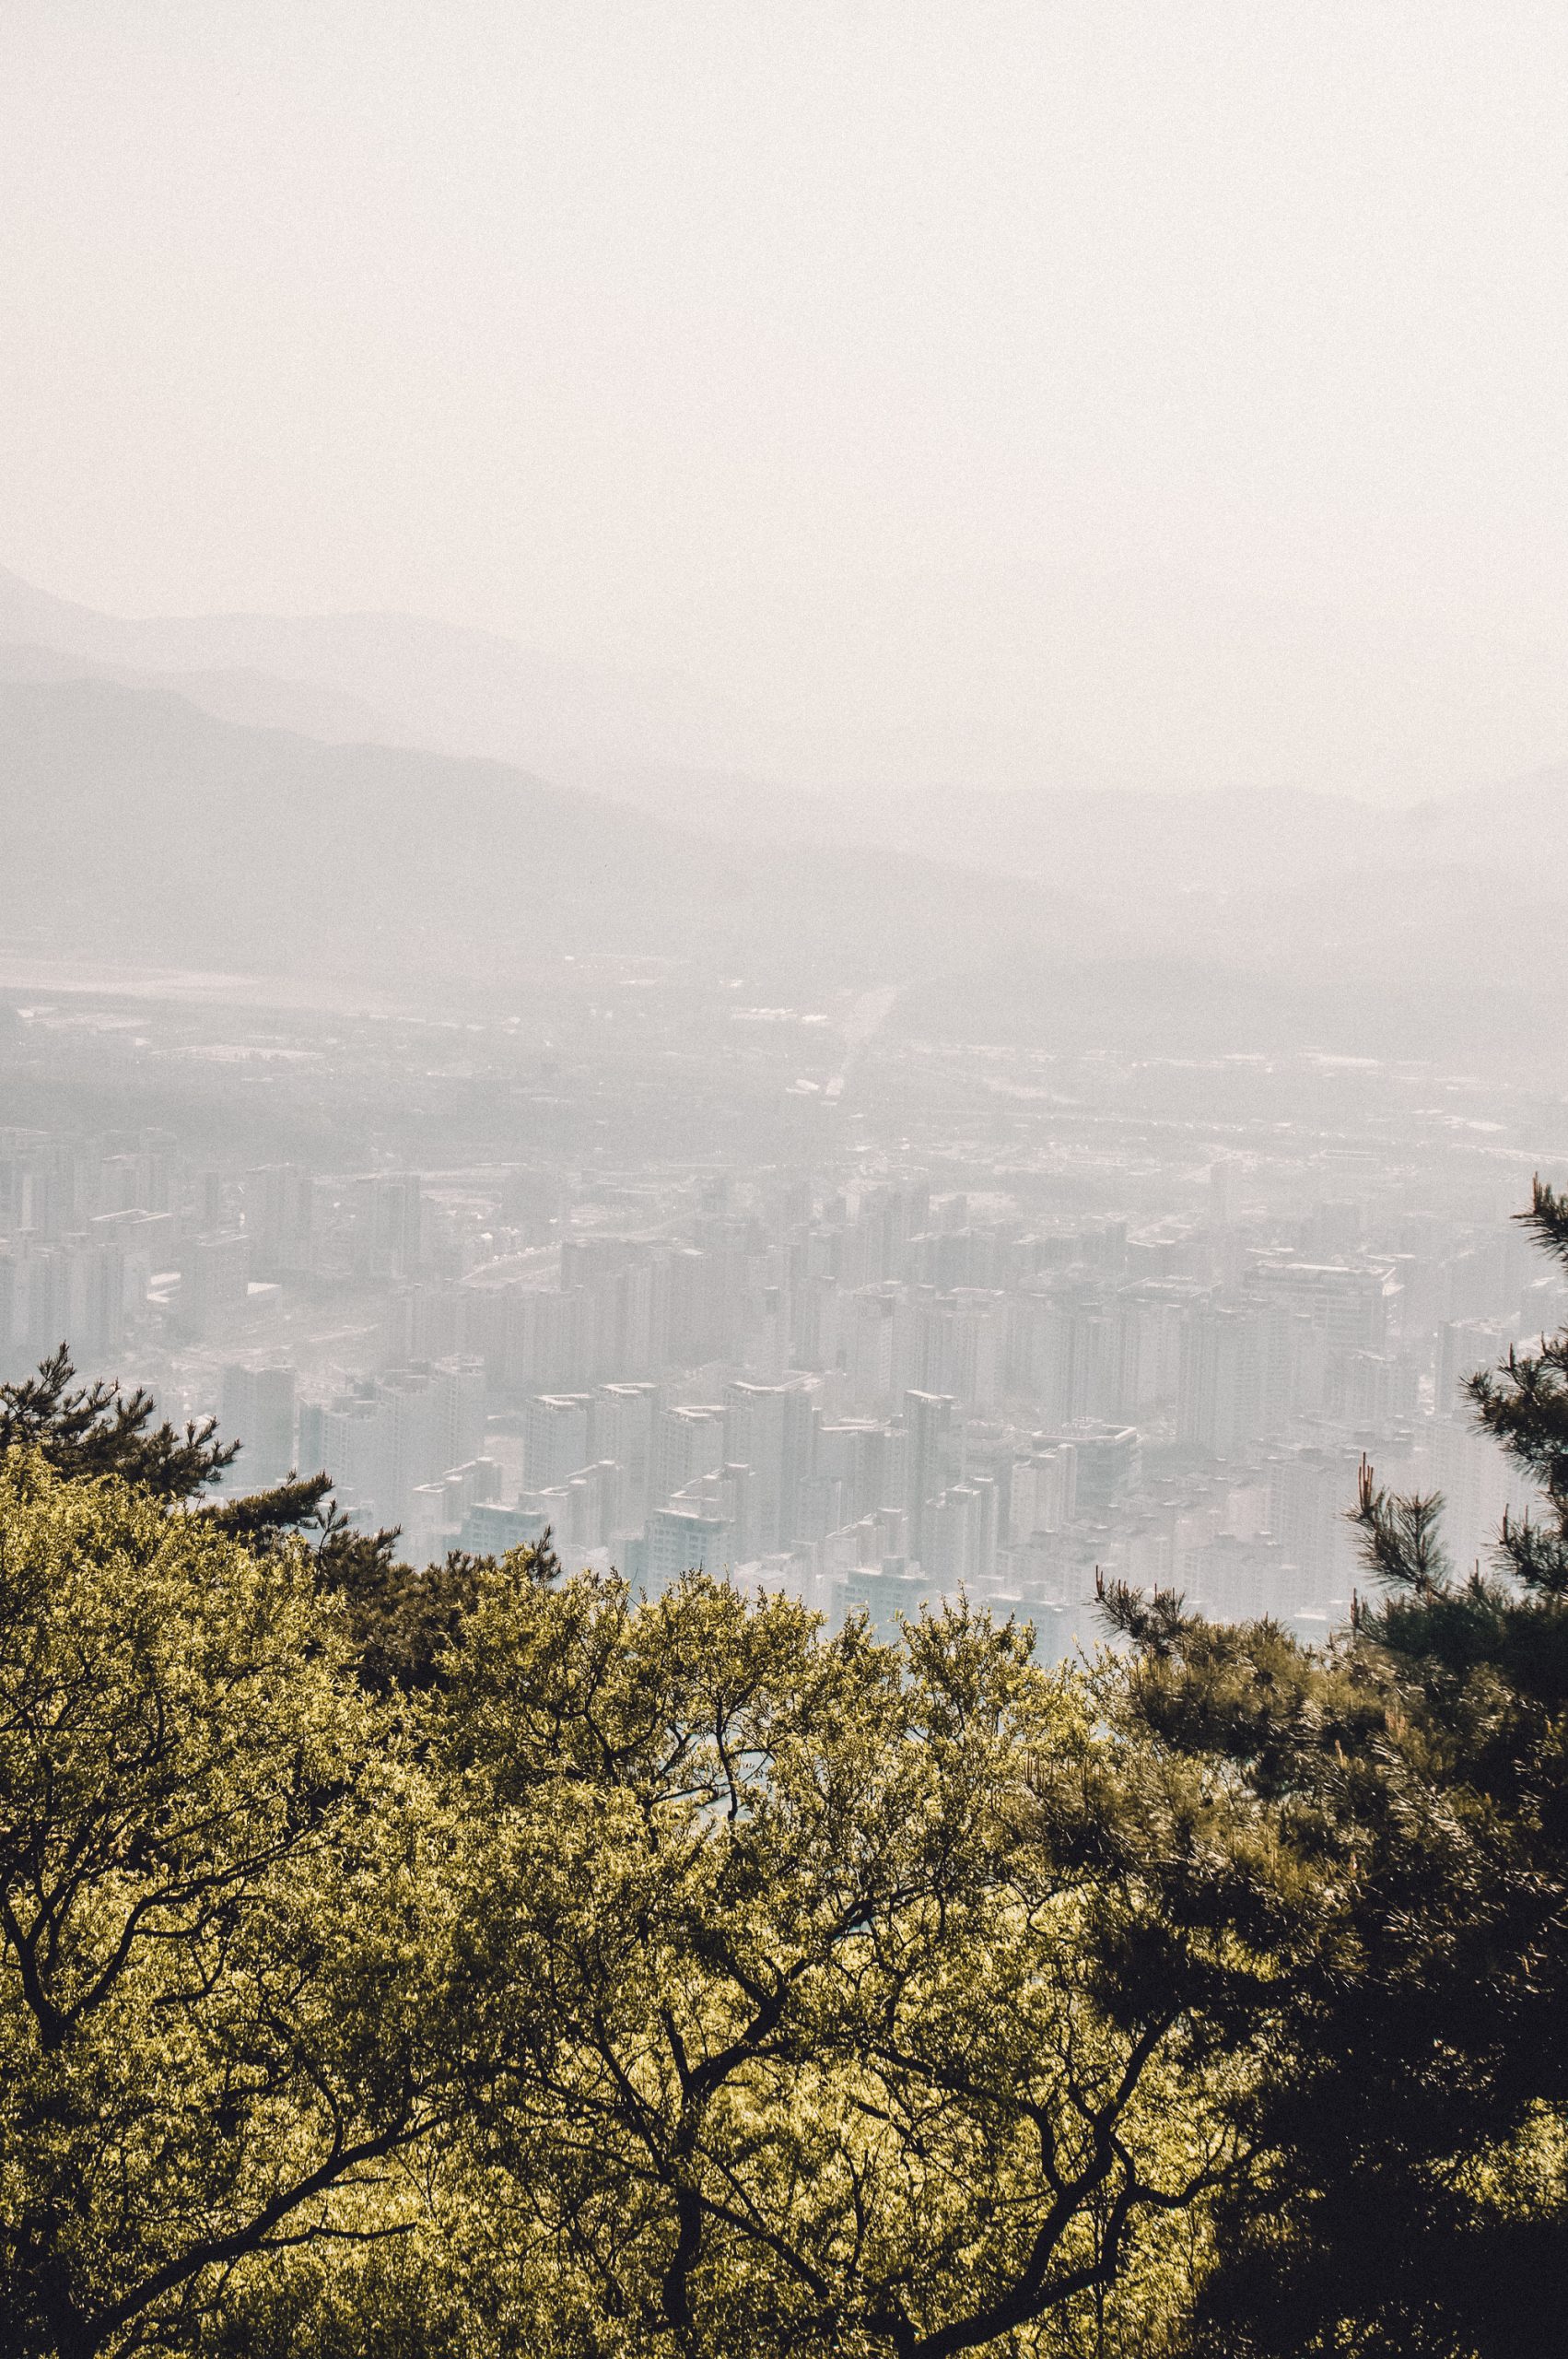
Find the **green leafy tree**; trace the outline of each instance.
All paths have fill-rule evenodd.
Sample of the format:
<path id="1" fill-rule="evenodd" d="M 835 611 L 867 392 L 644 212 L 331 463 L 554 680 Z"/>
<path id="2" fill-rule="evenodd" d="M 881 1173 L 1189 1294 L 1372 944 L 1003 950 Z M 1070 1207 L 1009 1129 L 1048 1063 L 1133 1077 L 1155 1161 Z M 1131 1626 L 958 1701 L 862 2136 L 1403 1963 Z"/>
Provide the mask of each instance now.
<path id="1" fill-rule="evenodd" d="M 367 1534 L 332 1521 L 316 1550 L 317 1579 L 322 1587 L 340 1593 L 364 1685 L 376 1696 L 423 1693 L 441 1684 L 450 1674 L 484 1578 L 494 1571 L 495 1560 L 460 1550 L 451 1551 L 442 1562 L 417 1570 L 395 1556 L 396 1531 Z M 562 1569 L 547 1528 L 539 1543 L 510 1552 L 506 1558 L 507 1579 L 515 1588 L 558 1579 Z"/>
<path id="2" fill-rule="evenodd" d="M 21 2355 L 189 2348 L 246 2274 L 280 2252 L 346 2235 L 379 2237 L 406 2224 L 393 2177 L 441 2112 L 427 1998 L 441 1936 L 440 1827 L 426 1788 L 354 1683 L 348 1643 L 298 1546 L 248 1550 L 200 1515 L 169 1513 L 166 1488 L 66 1480 L 41 1455 L 14 1449 L 0 1471 L 0 2347 Z"/>
<path id="3" fill-rule="evenodd" d="M 488 2268 L 522 2318 L 530 2351 L 848 2352 L 935 2359 L 976 2349 L 1157 2348 L 1161 2302 L 1179 2309 L 1203 2201 L 1235 2165 L 1238 2149 L 1208 2101 L 1227 2061 L 1226 1968 L 1197 1920 L 1172 1935 L 1153 1926 L 1130 1822 L 1106 1829 L 1116 1790 L 1082 1698 L 1030 1663 L 1027 1634 L 961 1611 L 919 1623 L 900 1650 L 874 1645 L 857 1625 L 829 1640 L 788 1600 L 751 1602 L 704 1579 L 641 1608 L 616 1579 L 524 1580 L 492 1567 L 427 1718 L 431 1742 L 470 1837 L 457 2022 L 476 2157 L 470 2207 L 497 2220 Z"/>

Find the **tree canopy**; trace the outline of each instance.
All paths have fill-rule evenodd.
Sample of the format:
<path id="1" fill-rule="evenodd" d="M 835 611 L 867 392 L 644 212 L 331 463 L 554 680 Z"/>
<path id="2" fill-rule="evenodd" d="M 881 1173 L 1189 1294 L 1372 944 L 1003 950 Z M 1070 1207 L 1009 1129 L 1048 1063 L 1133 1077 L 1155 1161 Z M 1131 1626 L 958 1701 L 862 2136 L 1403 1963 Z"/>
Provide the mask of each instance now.
<path id="1" fill-rule="evenodd" d="M 210 1426 L 158 1426 L 146 1395 L 78 1384 L 64 1354 L 0 1405 L 0 2345 L 23 2354 L 117 2353 L 698 2359 L 948 2359 L 950 2354 L 1527 2359 L 1560 2348 L 1568 2230 L 1568 1337 L 1474 1379 L 1475 1414 L 1539 1489 L 1483 1567 L 1449 1563 L 1436 1498 L 1391 1496 L 1367 1468 L 1354 1501 L 1370 1590 L 1328 1649 L 1309 1650 L 1273 1622 L 1215 1625 L 1170 1595 L 1105 1590 L 1113 1644 L 1080 1666 L 1042 1670 L 1027 1630 L 954 1601 L 881 1645 L 860 1621 L 830 1635 L 797 1604 L 695 1575 L 649 1601 L 616 1577 L 570 1573 L 545 1545 L 417 1570 L 336 1515 L 324 1476 L 242 1499 L 212 1496 L 233 1452 Z M 1568 1203 L 1538 1187 L 1527 1219 L 1568 1261 Z"/>
<path id="2" fill-rule="evenodd" d="M 237 2265 L 334 2230 L 340 2199 L 380 2173 L 439 2116 L 420 2003 L 442 1886 L 422 1872 L 429 1799 L 404 1777 L 345 1671 L 346 1648 L 297 1551 L 259 1555 L 118 1482 L 63 1480 L 40 1457 L 13 1452 L 0 1477 L 0 2067 L 4 2204 L 0 2231 L 0 2341 L 8 2351 L 86 2354 L 193 2339 Z"/>
<path id="3" fill-rule="evenodd" d="M 1568 1337 L 1557 1336 L 1469 1380 L 1477 1414 L 1535 1479 L 1538 1508 L 1500 1529 L 1491 1565 L 1459 1571 L 1445 1551 L 1437 1496 L 1392 1496 L 1365 1466 L 1354 1511 L 1374 1590 L 1327 1656 L 1306 1652 L 1269 1625 L 1226 1630 L 1183 1614 L 1178 1600 L 1112 1595 L 1110 1613 L 1137 1650 L 1111 1706 L 1140 1742 L 1211 1770 L 1270 1820 L 1309 1904 L 1294 1944 L 1278 1951 L 1282 1985 L 1268 2072 L 1237 2095 L 1235 2118 L 1258 2158 L 1246 2192 L 1222 2191 L 1220 2264 L 1204 2287 L 1195 2332 L 1215 2353 L 1302 2354 L 1364 2348 L 1461 2359 L 1559 2352 L 1568 2271 Z M 1527 1220 L 1552 1251 L 1568 1260 L 1568 1202 L 1538 1183 Z"/>

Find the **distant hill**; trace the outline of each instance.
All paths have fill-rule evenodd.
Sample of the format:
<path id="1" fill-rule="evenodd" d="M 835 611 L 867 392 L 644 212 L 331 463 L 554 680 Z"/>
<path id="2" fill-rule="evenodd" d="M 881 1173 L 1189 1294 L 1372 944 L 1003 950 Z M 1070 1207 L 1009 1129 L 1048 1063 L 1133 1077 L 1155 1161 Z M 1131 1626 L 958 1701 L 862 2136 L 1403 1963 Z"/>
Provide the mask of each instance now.
<path id="1" fill-rule="evenodd" d="M 1368 868 L 1482 866 L 1529 882 L 1539 877 L 1542 841 L 1568 850 L 1568 770 L 1553 770 L 1410 810 L 1377 808 L 1307 789 L 1171 793 L 1048 780 L 1029 790 L 977 790 L 960 780 L 946 789 L 810 792 L 673 758 L 691 720 L 678 683 L 560 662 L 487 633 L 391 612 L 308 616 L 115 617 L 51 596 L 0 568 L 0 678 L 64 678 L 64 664 L 130 686 L 165 686 L 217 719 L 293 730 L 322 741 L 392 744 L 502 762 L 719 842 L 866 846 L 1043 882 L 1054 891 L 1114 909 L 1128 897 L 1153 909 L 1216 896 L 1258 901 Z M 1532 830 L 1497 826 L 1500 809 Z"/>
<path id="2" fill-rule="evenodd" d="M 1409 1054 L 1500 1053 L 1525 1030 L 1553 1031 L 1568 977 L 1568 771 L 1556 770 L 1408 810 L 1375 809 L 1314 792 L 1153 794 L 1108 790 L 815 795 L 654 758 L 659 687 L 548 663 L 499 639 L 396 616 L 132 620 L 92 614 L 0 572 L 0 936 L 55 955 L 460 984 L 514 978 L 579 942 L 721 966 L 783 991 L 899 982 L 899 1025 L 991 1038 L 1104 1034 L 1126 1044 L 1296 1039 Z"/>
<path id="3" fill-rule="evenodd" d="M 545 957 L 591 946 L 733 966 L 737 973 L 827 982 L 928 977 L 965 958 L 977 940 L 1026 956 L 1050 933 L 1046 904 L 1029 886 L 853 849 L 824 852 L 715 844 L 660 821 L 496 765 L 384 745 L 330 745 L 284 731 L 240 728 L 198 711 L 181 696 L 91 680 L 0 682 L 0 809 L 6 853 L 0 873 L 0 938 L 59 955 L 392 979 L 514 980 Z"/>
<path id="4" fill-rule="evenodd" d="M 267 681 L 275 710 L 231 715 L 337 736 L 281 702 L 285 693 L 345 699 L 362 718 L 361 736 L 576 775 L 607 761 L 641 759 L 652 746 L 679 742 L 684 726 L 677 685 L 544 657 L 493 634 L 392 612 L 289 617 L 240 614 L 189 617 L 131 618 L 110 616 L 53 597 L 0 568 L 0 642 L 54 651 L 129 675 L 173 675 L 210 683 L 213 674 L 248 674 Z M 212 709 L 206 692 L 194 699 Z"/>
<path id="5" fill-rule="evenodd" d="M 55 685 L 84 679 L 109 680 L 122 686 L 175 694 L 210 716 L 243 726 L 285 729 L 329 743 L 396 743 L 402 740 L 372 708 L 345 691 L 244 668 L 151 672 L 46 646 L 0 642 L 0 681 Z"/>

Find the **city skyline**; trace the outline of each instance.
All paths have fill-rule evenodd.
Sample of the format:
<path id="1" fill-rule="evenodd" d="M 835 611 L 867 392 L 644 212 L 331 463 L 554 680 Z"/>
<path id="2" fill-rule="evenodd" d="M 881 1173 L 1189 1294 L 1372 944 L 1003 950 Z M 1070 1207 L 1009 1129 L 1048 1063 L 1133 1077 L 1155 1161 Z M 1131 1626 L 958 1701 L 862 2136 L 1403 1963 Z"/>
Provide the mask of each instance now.
<path id="1" fill-rule="evenodd" d="M 215 1004 L 193 978 L 180 1000 L 90 991 L 13 1002 L 0 1057 L 6 1108 L 71 1104 L 72 1121 L 0 1131 L 0 1378 L 16 1379 L 65 1336 L 84 1373 L 145 1383 L 176 1417 L 213 1415 L 242 1449 L 226 1493 L 324 1468 L 353 1521 L 398 1528 L 413 1562 L 538 1541 L 658 1595 L 691 1567 L 797 1596 L 833 1627 L 863 1610 L 876 1629 L 959 1592 L 1033 1625 L 1045 1661 L 1095 1644 L 1095 1573 L 1180 1591 L 1223 1620 L 1270 1614 L 1309 1638 L 1343 1622 L 1358 1573 L 1347 1516 L 1363 1456 L 1392 1484 L 1443 1491 L 1457 1556 L 1484 1558 L 1510 1491 L 1505 1465 L 1469 1428 L 1462 1379 L 1557 1323 L 1563 1289 L 1510 1219 L 1531 1170 L 1568 1155 L 1560 1090 L 1313 1052 L 1200 1060 L 970 1046 L 908 1035 L 884 1007 L 836 1099 L 793 1079 L 812 1012 L 725 1004 L 717 1026 L 667 982 L 654 988 L 631 1058 L 659 1083 L 635 1106 L 597 1008 L 614 980 L 585 958 L 547 1036 L 509 1016 L 429 1022 Z M 135 1130 L 109 1118 L 140 1101 L 165 1120 Z"/>

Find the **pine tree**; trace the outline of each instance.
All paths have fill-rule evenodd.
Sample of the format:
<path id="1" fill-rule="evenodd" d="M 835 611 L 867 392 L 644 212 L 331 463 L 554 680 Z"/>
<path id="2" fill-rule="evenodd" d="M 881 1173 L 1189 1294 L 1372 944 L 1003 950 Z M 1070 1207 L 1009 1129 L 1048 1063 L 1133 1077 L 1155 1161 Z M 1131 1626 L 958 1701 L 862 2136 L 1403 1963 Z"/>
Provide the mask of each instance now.
<path id="1" fill-rule="evenodd" d="M 1440 1496 L 1389 1495 L 1364 1467 L 1353 1514 L 1375 1590 L 1328 1652 L 1314 1656 L 1270 1623 L 1222 1630 L 1183 1612 L 1179 1600 L 1108 1593 L 1110 1618 L 1136 1648 L 1116 1707 L 1140 1737 L 1244 1794 L 1299 1869 L 1295 1939 L 1279 1946 L 1270 2070 L 1238 2100 L 1238 2128 L 1257 2154 L 1257 2177 L 1230 2204 L 1199 2341 L 1227 2359 L 1361 2350 L 1438 2359 L 1527 2359 L 1561 2352 L 1568 2283 L 1568 1335 L 1558 1335 L 1469 1382 L 1478 1418 L 1533 1477 L 1540 1500 L 1527 1518 L 1504 1521 L 1490 1567 L 1457 1572 L 1442 1543 Z M 1568 1262 L 1568 1200 L 1538 1182 L 1526 1220 L 1550 1251 Z M 1166 1866 L 1169 1906 L 1182 1905 L 1183 1873 Z"/>
<path id="2" fill-rule="evenodd" d="M 218 1480 L 238 1456 L 240 1443 L 218 1441 L 216 1417 L 187 1424 L 181 1436 L 167 1420 L 154 1428 L 155 1400 L 143 1387 L 126 1393 L 118 1380 L 77 1384 L 67 1344 L 63 1343 L 30 1379 L 0 1386 L 0 1460 L 13 1448 L 39 1451 L 64 1479 L 77 1480 L 113 1474 L 170 1505 L 193 1500 Z"/>
<path id="3" fill-rule="evenodd" d="M 418 1569 L 398 1557 L 399 1527 L 367 1530 L 351 1523 L 335 1504 L 332 1473 L 297 1474 L 255 1493 L 216 1498 L 206 1496 L 241 1454 L 243 1438 L 220 1438 L 216 1417 L 188 1422 L 181 1432 L 166 1420 L 155 1426 L 156 1402 L 142 1386 L 127 1391 L 117 1379 L 78 1383 L 67 1344 L 62 1344 L 29 1379 L 0 1386 L 0 1466 L 11 1449 L 37 1453 L 67 1482 L 114 1477 L 170 1509 L 194 1512 L 215 1530 L 253 1549 L 274 1549 L 290 1536 L 304 1542 L 312 1557 L 319 1589 L 342 1595 L 364 1683 L 375 1694 L 427 1689 L 441 1678 L 440 1658 L 456 1638 L 475 1596 L 483 1559 L 454 1550 L 441 1565 Z M 561 1571 L 547 1533 L 527 1558 L 537 1578 L 549 1581 Z"/>

